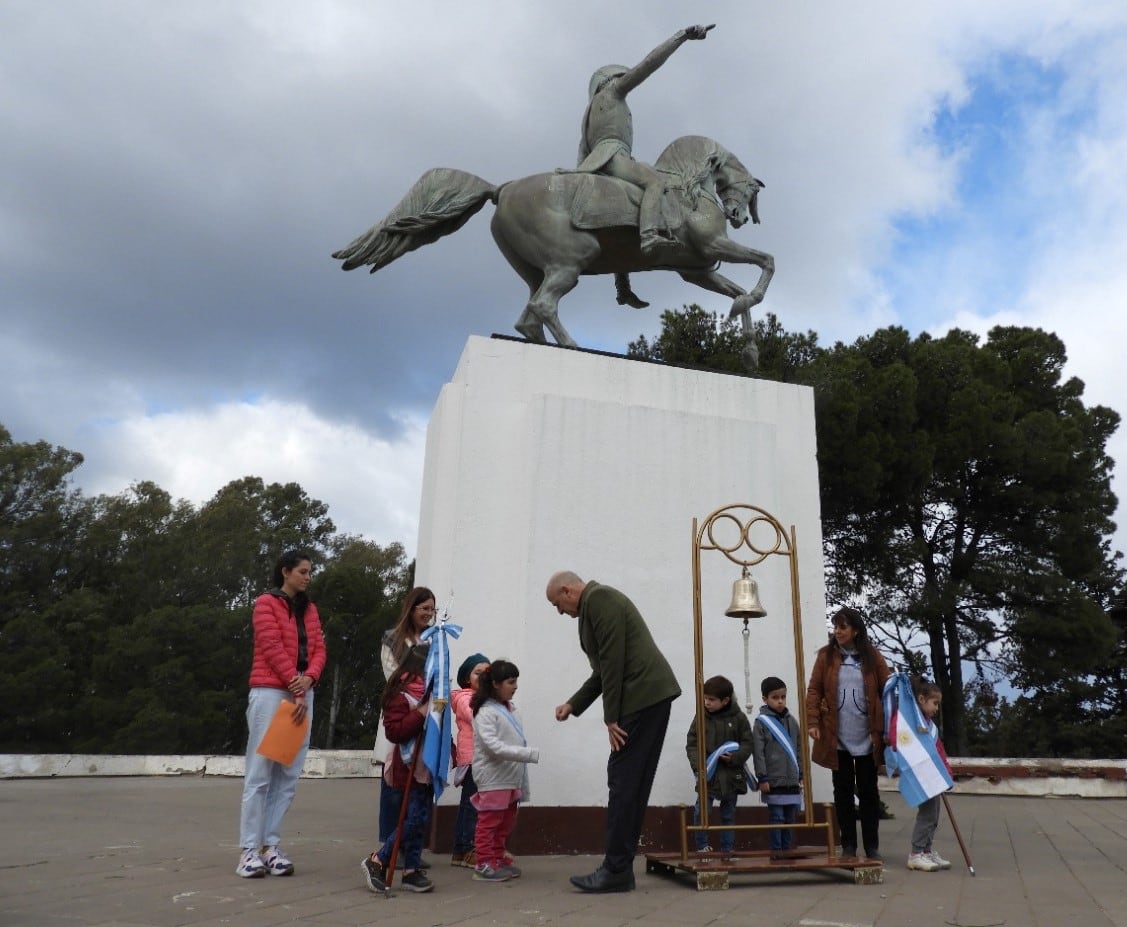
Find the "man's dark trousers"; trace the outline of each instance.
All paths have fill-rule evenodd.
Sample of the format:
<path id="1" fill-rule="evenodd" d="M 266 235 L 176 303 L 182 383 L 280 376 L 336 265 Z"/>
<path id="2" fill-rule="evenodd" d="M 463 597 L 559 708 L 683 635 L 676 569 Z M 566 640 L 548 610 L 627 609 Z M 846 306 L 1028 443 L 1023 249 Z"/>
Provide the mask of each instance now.
<path id="1" fill-rule="evenodd" d="M 628 735 L 625 744 L 620 750 L 611 753 L 608 762 L 608 800 L 605 856 L 603 866 L 612 873 L 618 873 L 631 868 L 639 840 L 671 712 L 672 699 L 667 699 L 625 717 L 618 722 Z"/>

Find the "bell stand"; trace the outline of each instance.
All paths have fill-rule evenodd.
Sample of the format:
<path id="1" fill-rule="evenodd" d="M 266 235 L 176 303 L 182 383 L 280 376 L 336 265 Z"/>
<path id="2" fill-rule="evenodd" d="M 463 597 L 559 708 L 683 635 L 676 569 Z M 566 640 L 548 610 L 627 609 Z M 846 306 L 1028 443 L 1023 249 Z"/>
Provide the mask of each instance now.
<path id="1" fill-rule="evenodd" d="M 699 832 L 744 831 L 767 831 L 789 825 L 709 825 L 710 802 L 701 802 L 700 826 L 689 824 L 690 807 L 680 806 L 680 851 L 647 853 L 646 872 L 669 875 L 687 873 L 695 877 L 698 890 L 717 890 L 729 888 L 729 874 L 843 869 L 852 872 L 854 883 L 869 884 L 883 882 L 883 869 L 878 861 L 836 855 L 836 820 L 833 803 L 824 804 L 824 822 L 814 821 L 809 745 L 807 736 L 806 683 L 795 528 L 786 529 L 774 516 L 758 506 L 736 503 L 717 509 L 698 525 L 698 519 L 693 519 L 692 569 L 694 636 L 694 661 L 697 731 L 704 731 L 705 710 L 703 699 L 703 617 L 701 587 L 701 553 L 719 553 L 745 571 L 776 555 L 788 559 L 798 712 L 802 737 L 800 745 L 803 798 L 803 814 L 790 829 L 820 832 L 824 840 L 817 846 L 798 847 L 779 855 L 766 850 L 737 851 L 727 856 L 714 852 L 689 851 L 689 834 Z M 698 795 L 707 795 L 706 750 L 705 737 L 697 737 Z M 753 529 L 775 541 L 760 547 L 752 536 Z M 720 543 L 718 527 L 734 533 L 733 543 Z M 745 664 L 749 630 L 744 616 Z M 749 670 L 745 665 L 745 686 Z"/>

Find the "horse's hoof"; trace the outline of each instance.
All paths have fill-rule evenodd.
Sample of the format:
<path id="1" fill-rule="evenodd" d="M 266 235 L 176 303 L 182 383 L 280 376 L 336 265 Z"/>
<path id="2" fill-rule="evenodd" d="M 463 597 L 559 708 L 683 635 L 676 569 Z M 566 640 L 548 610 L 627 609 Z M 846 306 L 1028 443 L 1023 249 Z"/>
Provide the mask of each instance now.
<path id="1" fill-rule="evenodd" d="M 759 368 L 759 350 L 756 344 L 752 343 L 745 346 L 743 353 L 744 368 L 753 373 Z"/>
<path id="2" fill-rule="evenodd" d="M 544 333 L 543 326 L 532 323 L 521 324 L 515 325 L 515 330 L 530 342 L 542 344 L 546 344 L 546 338 Z"/>

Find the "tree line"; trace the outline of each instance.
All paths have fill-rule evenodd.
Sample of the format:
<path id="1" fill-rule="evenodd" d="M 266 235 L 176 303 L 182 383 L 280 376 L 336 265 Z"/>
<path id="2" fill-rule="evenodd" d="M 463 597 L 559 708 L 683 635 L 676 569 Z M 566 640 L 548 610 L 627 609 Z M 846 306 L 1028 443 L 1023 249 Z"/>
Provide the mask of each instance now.
<path id="1" fill-rule="evenodd" d="M 19 443 L 0 425 L 0 646 L 5 656 L 0 681 L 6 696 L 0 716 L 0 752 L 41 752 L 239 754 L 246 748 L 245 707 L 252 646 L 251 611 L 281 550 L 298 547 L 313 551 L 318 568 L 309 591 L 321 612 L 330 661 L 320 685 L 312 742 L 322 748 L 371 748 L 383 681 L 378 654 L 381 634 L 395 622 L 401 598 L 412 583 L 413 568 L 400 544 L 380 545 L 336 532 L 325 504 L 309 497 L 298 484 L 267 484 L 254 476 L 232 481 L 201 506 L 174 500 L 156 484 L 142 481 L 119 495 L 88 498 L 69 486 L 70 475 L 83 461 L 81 454 L 43 442 Z"/>
<path id="2" fill-rule="evenodd" d="M 829 603 L 858 605 L 874 623 L 880 648 L 898 667 L 935 678 L 943 690 L 942 720 L 947 748 L 956 755 L 1120 757 L 1127 729 L 1127 604 L 1120 553 L 1110 547 L 1117 501 L 1111 489 L 1112 461 L 1105 448 L 1119 424 L 1119 414 L 1105 406 L 1085 406 L 1081 380 L 1065 376 L 1066 349 L 1057 335 L 1028 327 L 996 326 L 984 340 L 964 330 L 912 338 L 902 327 L 888 327 L 848 344 L 820 347 L 815 332 L 787 333 L 772 314 L 752 326 L 759 350 L 757 376 L 814 388 L 825 568 Z M 661 332 L 652 342 L 641 336 L 628 349 L 630 356 L 745 375 L 748 337 L 737 324 L 694 306 L 663 313 Z"/>
<path id="3" fill-rule="evenodd" d="M 874 625 L 876 642 L 893 664 L 934 677 L 943 689 L 944 739 L 953 755 L 1119 757 L 1127 731 L 1127 604 L 1119 554 L 1110 548 L 1116 504 L 1106 446 L 1120 421 L 1113 409 L 1083 403 L 1083 383 L 1064 376 L 1066 349 L 1057 336 L 1036 329 L 999 326 L 984 340 L 964 331 L 914 337 L 895 327 L 824 349 L 813 332 L 787 333 L 771 314 L 754 325 L 760 360 L 755 375 L 814 388 L 828 605 L 861 606 Z M 7 695 L 0 716 L 0 752 L 240 753 L 244 747 L 246 682 L 251 653 L 251 608 L 281 550 L 301 546 L 315 553 L 317 571 L 309 591 L 322 616 L 330 660 L 320 685 L 312 743 L 321 748 L 370 748 L 383 682 L 378 655 L 381 634 L 392 625 L 415 570 L 399 543 L 382 546 L 337 532 L 326 507 L 296 484 L 266 484 L 257 476 L 234 480 L 197 508 L 144 481 L 117 495 L 88 498 L 70 486 L 82 454 L 43 442 L 17 443 L 0 424 L 0 684 Z M 746 336 L 737 325 L 694 306 L 663 313 L 660 335 L 630 343 L 629 355 L 745 376 Z"/>

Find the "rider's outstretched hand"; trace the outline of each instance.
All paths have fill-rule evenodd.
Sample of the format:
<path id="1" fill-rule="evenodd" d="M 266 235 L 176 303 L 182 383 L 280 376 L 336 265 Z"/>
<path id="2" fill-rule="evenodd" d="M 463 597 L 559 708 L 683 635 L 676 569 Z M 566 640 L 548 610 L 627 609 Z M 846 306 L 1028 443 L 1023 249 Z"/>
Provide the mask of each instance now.
<path id="1" fill-rule="evenodd" d="M 686 38 L 690 40 L 702 40 L 706 38 L 707 32 L 714 28 L 716 24 L 711 24 L 706 26 L 700 25 L 693 25 L 685 29 Z"/>

